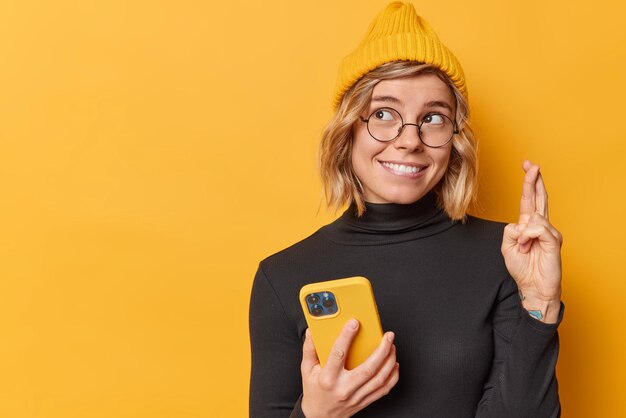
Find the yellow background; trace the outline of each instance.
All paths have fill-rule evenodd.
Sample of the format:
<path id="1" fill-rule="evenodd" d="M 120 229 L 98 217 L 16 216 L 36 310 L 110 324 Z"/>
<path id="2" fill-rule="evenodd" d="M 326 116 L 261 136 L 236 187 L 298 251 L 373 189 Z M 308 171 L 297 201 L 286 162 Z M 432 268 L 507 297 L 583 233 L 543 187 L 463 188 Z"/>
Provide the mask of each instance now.
<path id="1" fill-rule="evenodd" d="M 247 413 L 249 358 L 247 315 L 249 292 L 258 261 L 310 234 L 335 216 L 322 208 L 316 169 L 317 140 L 330 114 L 330 102 L 339 60 L 359 42 L 371 20 L 387 1 L 138 1 L 1 1 L 0 12 L 0 418 L 51 417 L 244 417 Z M 562 347 L 557 371 L 565 417 L 626 417 L 625 253 L 624 118 L 626 51 L 625 7 L 619 1 L 484 1 L 440 0 L 414 3 L 464 65 L 480 146 L 482 217 L 508 221 L 516 220 L 524 157 L 541 163 L 550 195 L 551 220 L 563 233 L 565 319 L 560 329 Z"/>

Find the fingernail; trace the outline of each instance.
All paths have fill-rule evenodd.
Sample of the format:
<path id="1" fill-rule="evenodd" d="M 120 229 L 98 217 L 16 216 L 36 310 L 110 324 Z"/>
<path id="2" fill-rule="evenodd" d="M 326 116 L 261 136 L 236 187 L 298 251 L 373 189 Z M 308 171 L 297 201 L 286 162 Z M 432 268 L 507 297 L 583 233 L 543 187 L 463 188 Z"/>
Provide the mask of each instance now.
<path id="1" fill-rule="evenodd" d="M 357 329 L 357 328 L 359 324 L 357 320 L 355 319 L 351 319 L 347 324 L 349 328 L 353 329 Z"/>
<path id="2" fill-rule="evenodd" d="M 393 343 L 395 336 L 393 332 L 389 332 L 388 334 L 387 332 L 387 338 L 390 343 Z"/>
<path id="3" fill-rule="evenodd" d="M 309 328 L 307 328 L 305 332 L 305 336 L 308 338 L 310 337 L 311 333 Z"/>

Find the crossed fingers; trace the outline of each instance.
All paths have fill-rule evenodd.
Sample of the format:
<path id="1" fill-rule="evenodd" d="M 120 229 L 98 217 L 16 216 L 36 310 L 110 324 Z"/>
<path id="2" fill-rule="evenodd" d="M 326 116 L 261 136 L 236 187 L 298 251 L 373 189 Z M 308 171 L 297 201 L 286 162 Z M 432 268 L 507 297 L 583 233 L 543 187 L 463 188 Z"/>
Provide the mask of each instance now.
<path id="1" fill-rule="evenodd" d="M 530 248 L 532 239 L 539 239 L 540 244 L 552 246 L 557 243 L 559 249 L 562 243 L 562 237 L 559 231 L 551 225 L 549 221 L 548 200 L 548 194 L 538 165 L 535 165 L 527 160 L 523 162 L 523 167 L 526 172 L 524 178 L 520 203 L 520 212 L 518 224 L 514 226 L 521 252 L 527 252 Z"/>
<path id="2" fill-rule="evenodd" d="M 549 220 L 548 207 L 548 197 L 544 182 L 540 172 L 540 167 L 537 165 L 533 165 L 529 160 L 524 160 L 523 167 L 526 172 L 523 183 L 520 205 L 520 209 L 519 224 L 527 224 L 532 214 L 537 213 Z"/>

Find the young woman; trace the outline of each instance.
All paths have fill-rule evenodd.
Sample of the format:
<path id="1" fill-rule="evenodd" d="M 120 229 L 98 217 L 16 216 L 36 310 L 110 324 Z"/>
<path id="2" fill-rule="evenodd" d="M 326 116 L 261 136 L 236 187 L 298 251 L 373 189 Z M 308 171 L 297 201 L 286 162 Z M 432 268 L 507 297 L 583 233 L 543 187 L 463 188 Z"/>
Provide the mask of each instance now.
<path id="1" fill-rule="evenodd" d="M 356 51 L 344 59 L 336 91 L 335 112 L 322 137 L 320 157 L 321 172 L 330 206 L 349 206 L 340 218 L 298 243 L 262 261 L 253 284 L 250 309 L 252 360 L 249 414 L 253 417 L 398 417 L 525 417 L 559 417 L 560 409 L 555 369 L 558 353 L 558 328 L 564 308 L 561 302 L 561 235 L 548 221 L 547 195 L 539 167 L 526 160 L 522 165 L 525 172 L 518 223 L 506 225 L 466 215 L 476 193 L 476 144 L 468 120 L 469 111 L 463 73 L 457 59 L 443 46 L 428 23 L 417 15 L 412 5 L 393 2 L 375 20 Z M 358 321 L 349 321 L 336 341 L 325 367 L 321 367 L 298 300 L 299 290 L 304 284 L 353 276 L 366 276 L 372 283 L 383 327 L 387 330 L 378 347 L 366 361 L 352 370 L 345 369 L 345 354 L 358 330 Z"/>

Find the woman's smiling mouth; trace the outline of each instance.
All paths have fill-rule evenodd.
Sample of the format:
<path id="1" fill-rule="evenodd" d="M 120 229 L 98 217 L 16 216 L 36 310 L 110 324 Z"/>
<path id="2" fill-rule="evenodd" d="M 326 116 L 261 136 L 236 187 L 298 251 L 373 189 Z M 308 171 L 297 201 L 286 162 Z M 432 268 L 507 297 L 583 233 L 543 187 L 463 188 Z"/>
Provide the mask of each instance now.
<path id="1" fill-rule="evenodd" d="M 383 161 L 379 161 L 382 166 L 388 171 L 394 174 L 399 175 L 411 177 L 416 177 L 425 170 L 429 166 L 425 165 L 410 164 L 404 163 L 399 163 Z"/>

